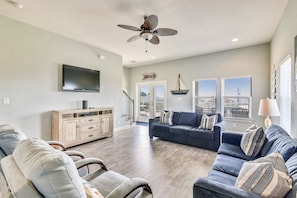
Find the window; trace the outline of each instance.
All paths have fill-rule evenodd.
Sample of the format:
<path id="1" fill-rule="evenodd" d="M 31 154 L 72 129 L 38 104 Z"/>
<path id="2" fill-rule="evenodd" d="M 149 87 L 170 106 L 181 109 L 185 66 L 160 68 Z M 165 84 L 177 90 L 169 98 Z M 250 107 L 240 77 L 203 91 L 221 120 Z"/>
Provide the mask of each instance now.
<path id="1" fill-rule="evenodd" d="M 280 116 L 280 126 L 283 128 L 290 134 L 291 128 L 291 57 L 289 56 L 281 63 L 280 68 Z"/>
<path id="2" fill-rule="evenodd" d="M 217 88 L 216 90 L 217 84 L 216 86 L 217 83 L 215 79 L 208 79 L 204 80 L 200 80 L 194 81 L 194 88 L 195 92 L 194 97 L 194 102 L 195 112 L 200 113 L 216 113 L 216 109 L 217 105 L 216 106 L 217 92 Z"/>
<path id="3" fill-rule="evenodd" d="M 251 100 L 252 92 L 251 94 L 252 82 L 252 78 L 250 77 L 239 77 L 237 78 L 227 78 L 223 79 L 223 92 L 222 105 L 223 111 L 222 111 L 225 118 L 238 118 L 247 119 L 251 118 Z"/>

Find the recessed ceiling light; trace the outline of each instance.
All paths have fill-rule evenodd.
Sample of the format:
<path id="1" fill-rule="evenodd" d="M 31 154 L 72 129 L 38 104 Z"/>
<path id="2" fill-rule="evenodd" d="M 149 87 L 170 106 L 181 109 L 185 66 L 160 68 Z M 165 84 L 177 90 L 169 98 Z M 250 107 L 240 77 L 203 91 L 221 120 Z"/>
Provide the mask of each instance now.
<path id="1" fill-rule="evenodd" d="M 24 5 L 16 1 L 12 0 L 6 0 L 15 7 L 22 9 L 24 6 Z"/>
<path id="2" fill-rule="evenodd" d="M 233 37 L 232 42 L 238 42 L 240 40 L 238 38 L 234 38 Z"/>
<path id="3" fill-rule="evenodd" d="M 150 58 L 155 59 L 155 57 L 153 56 Z"/>

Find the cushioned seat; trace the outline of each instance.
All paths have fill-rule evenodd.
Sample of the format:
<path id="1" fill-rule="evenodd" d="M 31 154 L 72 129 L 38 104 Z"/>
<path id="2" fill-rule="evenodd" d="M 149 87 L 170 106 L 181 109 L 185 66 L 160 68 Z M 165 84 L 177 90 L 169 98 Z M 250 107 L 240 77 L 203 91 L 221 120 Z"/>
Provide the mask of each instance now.
<path id="1" fill-rule="evenodd" d="M 199 127 L 197 127 L 189 129 L 189 137 L 192 137 L 204 139 L 213 140 L 214 138 L 214 133 L 212 131 L 198 128 Z"/>
<path id="2" fill-rule="evenodd" d="M 189 135 L 189 131 L 192 127 L 191 126 L 181 125 L 178 125 L 170 127 L 170 133 L 175 134 L 188 136 Z"/>
<path id="3" fill-rule="evenodd" d="M 155 123 L 153 127 L 154 130 L 157 131 L 170 132 L 170 125 L 168 124 L 159 123 Z"/>
<path id="4" fill-rule="evenodd" d="M 211 170 L 208 175 L 208 178 L 215 181 L 225 183 L 223 184 L 231 185 L 235 185 L 237 177 L 230 175 L 226 173 L 214 170 Z"/>
<path id="5" fill-rule="evenodd" d="M 242 150 L 240 146 L 230 144 L 226 143 L 223 144 L 219 147 L 218 154 L 222 154 L 234 157 L 241 159 L 250 161 L 251 160 L 257 159 L 257 157 L 254 157 L 245 155 L 245 154 Z"/>
<path id="6" fill-rule="evenodd" d="M 237 177 L 244 162 L 246 162 L 246 160 L 241 159 L 226 155 L 221 154 L 217 156 L 212 168 L 214 170 L 215 170 L 226 173 L 227 174 Z"/>

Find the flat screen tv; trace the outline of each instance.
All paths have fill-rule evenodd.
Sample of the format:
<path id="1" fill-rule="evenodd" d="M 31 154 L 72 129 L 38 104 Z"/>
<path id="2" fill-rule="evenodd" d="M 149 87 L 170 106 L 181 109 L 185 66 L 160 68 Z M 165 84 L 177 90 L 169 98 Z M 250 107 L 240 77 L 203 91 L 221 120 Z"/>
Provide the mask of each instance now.
<path id="1" fill-rule="evenodd" d="M 86 92 L 99 92 L 100 90 L 100 71 L 84 68 L 68 65 L 63 64 L 62 67 L 62 90 L 65 91 Z"/>

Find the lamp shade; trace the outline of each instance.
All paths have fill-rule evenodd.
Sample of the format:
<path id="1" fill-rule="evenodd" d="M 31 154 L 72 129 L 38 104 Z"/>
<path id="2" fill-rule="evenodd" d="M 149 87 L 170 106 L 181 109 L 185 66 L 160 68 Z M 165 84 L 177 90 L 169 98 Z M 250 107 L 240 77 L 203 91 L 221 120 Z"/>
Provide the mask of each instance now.
<path id="1" fill-rule="evenodd" d="M 275 99 L 271 99 L 267 98 L 268 99 L 261 99 L 260 102 L 259 108 L 258 115 L 265 116 L 280 116 L 280 113 L 278 108 L 277 103 Z"/>

